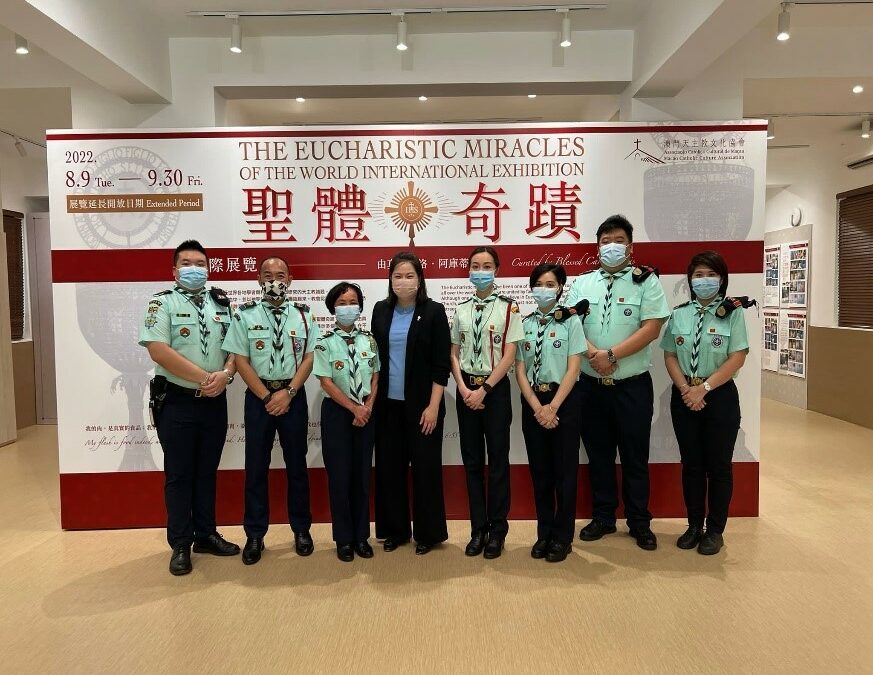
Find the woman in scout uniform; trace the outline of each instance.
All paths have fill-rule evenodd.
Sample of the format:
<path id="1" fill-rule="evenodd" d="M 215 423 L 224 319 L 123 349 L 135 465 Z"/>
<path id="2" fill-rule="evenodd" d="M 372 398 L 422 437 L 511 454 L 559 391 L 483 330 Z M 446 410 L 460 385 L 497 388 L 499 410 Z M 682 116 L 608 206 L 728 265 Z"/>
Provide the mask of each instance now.
<path id="1" fill-rule="evenodd" d="M 510 387 L 507 373 L 515 358 L 516 344 L 524 335 L 516 304 L 512 299 L 497 292 L 494 282 L 499 266 L 499 258 L 494 247 L 485 246 L 473 249 L 468 260 L 469 278 L 475 289 L 473 296 L 458 305 L 453 319 L 451 332 L 452 348 L 451 354 L 452 372 L 457 384 L 456 404 L 462 457 L 465 467 L 471 518 L 471 539 L 465 550 L 466 555 L 475 556 L 485 551 L 486 559 L 500 556 L 508 529 L 508 515 L 510 503 L 509 466 L 511 411 Z M 489 470 L 486 502 L 485 468 L 486 444 Z"/>
<path id="2" fill-rule="evenodd" d="M 571 549 L 574 534 L 581 421 L 575 385 L 581 366 L 581 356 L 587 349 L 582 322 L 575 319 L 575 313 L 557 304 L 567 279 L 563 266 L 544 263 L 537 266 L 530 275 L 530 287 L 538 309 L 523 319 L 524 339 L 519 343 L 516 359 L 516 379 L 521 392 L 522 410 L 522 428 L 526 444 L 537 512 L 537 540 L 530 552 L 533 558 L 556 562 L 564 561 Z"/>
<path id="3" fill-rule="evenodd" d="M 363 293 L 358 285 L 342 281 L 328 292 L 325 301 L 328 311 L 336 317 L 336 330 L 324 334 L 315 345 L 314 373 L 320 380 L 322 388 L 329 398 L 324 398 L 321 410 L 322 446 L 323 457 L 328 476 L 330 506 L 338 559 L 347 562 L 353 561 L 355 554 L 363 558 L 373 558 L 373 550 L 369 543 L 369 489 L 374 443 L 374 423 L 371 416 L 376 395 L 380 366 L 376 342 L 370 333 L 357 328 L 356 324 L 363 308 Z"/>
<path id="4" fill-rule="evenodd" d="M 693 256 L 686 271 L 692 300 L 674 308 L 661 343 L 668 372 L 673 382 L 671 405 L 672 420 L 681 455 L 683 491 L 688 517 L 689 528 L 676 542 L 681 549 L 696 548 L 703 555 L 716 554 L 721 549 L 732 491 L 732 457 L 741 419 L 737 388 L 733 379 L 745 361 L 749 346 L 743 313 L 735 310 L 755 304 L 747 298 L 727 298 L 728 268 L 721 255 L 710 250 Z"/>

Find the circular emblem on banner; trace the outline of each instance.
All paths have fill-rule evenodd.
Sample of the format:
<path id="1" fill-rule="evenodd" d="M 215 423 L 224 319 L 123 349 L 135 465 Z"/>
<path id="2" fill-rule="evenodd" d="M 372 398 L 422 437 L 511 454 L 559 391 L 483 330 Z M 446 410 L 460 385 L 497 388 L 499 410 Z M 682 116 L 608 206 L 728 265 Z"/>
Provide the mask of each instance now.
<path id="1" fill-rule="evenodd" d="M 683 336 L 678 336 L 675 341 L 677 345 L 681 345 L 680 346 L 684 344 L 685 340 Z"/>
<path id="2" fill-rule="evenodd" d="M 190 330 L 186 327 L 182 327 L 179 332 L 181 336 L 187 338 L 190 334 Z"/>
<path id="3" fill-rule="evenodd" d="M 344 367 L 344 362 L 339 360 L 334 362 L 334 368 L 337 370 L 342 370 Z"/>
<path id="4" fill-rule="evenodd" d="M 495 344 L 500 344 L 502 341 L 502 337 L 499 335 L 495 335 L 497 336 L 494 336 L 493 340 Z"/>
<path id="5" fill-rule="evenodd" d="M 432 198 L 421 187 L 416 187 L 413 181 L 408 181 L 406 189 L 398 191 L 390 200 L 390 204 L 384 207 L 384 213 L 394 224 L 397 228 L 408 233 L 410 240 L 410 246 L 414 245 L 415 234 L 425 229 L 439 212 L 438 208 Z"/>
<path id="6" fill-rule="evenodd" d="M 716 335 L 712 337 L 711 343 L 713 347 L 717 348 L 723 345 L 723 340 L 721 336 Z"/>
<path id="7" fill-rule="evenodd" d="M 624 311 L 624 315 L 629 317 L 630 316 L 632 315 L 632 310 L 629 308 L 625 308 Z"/>
<path id="8" fill-rule="evenodd" d="M 553 343 L 554 348 L 556 348 L 556 349 L 560 348 L 562 344 L 561 340 L 555 340 Z"/>
<path id="9" fill-rule="evenodd" d="M 262 340 L 256 340 L 255 345 L 256 349 L 261 350 L 265 349 L 265 342 Z"/>

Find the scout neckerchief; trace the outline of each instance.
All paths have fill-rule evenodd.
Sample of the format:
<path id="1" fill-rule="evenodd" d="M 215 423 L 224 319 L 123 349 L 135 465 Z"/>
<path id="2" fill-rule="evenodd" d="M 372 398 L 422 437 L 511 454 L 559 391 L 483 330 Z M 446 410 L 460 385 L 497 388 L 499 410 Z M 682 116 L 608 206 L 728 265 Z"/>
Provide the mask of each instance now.
<path id="1" fill-rule="evenodd" d="M 544 316 L 538 309 L 536 315 L 538 318 L 538 328 L 534 356 L 533 383 L 539 385 L 539 375 L 542 363 L 542 351 L 545 334 L 549 326 L 552 322 L 554 318 L 553 314 L 554 308 L 551 312 Z"/>
<path id="2" fill-rule="evenodd" d="M 273 337 L 269 368 L 272 371 L 278 352 L 280 369 L 284 370 L 285 355 L 283 349 L 283 329 L 288 317 L 287 309 L 288 303 L 285 301 L 277 307 L 272 305 L 268 300 L 264 299 L 261 304 L 261 307 L 264 312 L 268 322 L 272 325 Z"/>
<path id="3" fill-rule="evenodd" d="M 474 361 L 478 361 L 481 355 L 482 347 L 482 327 L 490 318 L 494 308 L 493 305 L 497 298 L 496 290 L 493 290 L 490 296 L 484 299 L 480 299 L 474 292 L 473 299 L 473 345 Z M 487 319 L 484 315 L 485 310 L 491 304 Z"/>
<path id="4" fill-rule="evenodd" d="M 356 346 L 356 337 L 359 333 L 357 327 L 353 327 L 351 331 L 347 332 L 342 329 L 337 325 L 336 333 L 344 340 L 347 346 L 350 364 L 350 375 L 351 379 L 350 388 L 350 397 L 355 403 L 363 404 L 363 386 L 358 365 Z"/>
<path id="5" fill-rule="evenodd" d="M 704 317 L 709 308 L 717 307 L 721 301 L 721 297 L 716 297 L 711 300 L 706 307 L 702 306 L 695 298 L 693 305 L 697 311 L 697 318 L 694 333 L 691 356 L 690 367 L 691 372 L 690 376 L 695 379 L 698 375 L 700 347 L 702 339 L 702 330 Z"/>
<path id="6" fill-rule="evenodd" d="M 602 276 L 606 281 L 607 286 L 603 310 L 601 316 L 601 329 L 607 329 L 611 322 L 612 289 L 614 280 L 622 276 L 629 270 L 626 266 L 624 269 L 615 273 L 610 273 L 603 269 L 600 270 Z"/>
<path id="7" fill-rule="evenodd" d="M 197 311 L 199 327 L 201 352 L 204 358 L 207 356 L 208 346 L 208 337 L 210 333 L 207 326 L 204 309 L 205 299 L 205 287 L 196 291 L 191 291 L 180 286 L 176 286 L 175 290 L 181 294 Z"/>

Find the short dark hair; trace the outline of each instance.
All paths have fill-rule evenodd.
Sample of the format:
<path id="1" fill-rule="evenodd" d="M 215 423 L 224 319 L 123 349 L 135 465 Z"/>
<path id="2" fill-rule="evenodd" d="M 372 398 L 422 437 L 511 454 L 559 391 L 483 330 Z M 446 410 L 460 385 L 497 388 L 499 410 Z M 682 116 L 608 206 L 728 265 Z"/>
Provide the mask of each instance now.
<path id="1" fill-rule="evenodd" d="M 274 260 L 278 260 L 282 262 L 285 266 L 290 275 L 290 266 L 285 258 L 275 255 L 271 255 L 266 257 L 261 260 L 258 267 L 259 273 L 262 271 L 263 266 L 267 261 Z"/>
<path id="2" fill-rule="evenodd" d="M 596 234 L 596 239 L 598 242 L 603 235 L 618 229 L 623 230 L 628 238 L 629 242 L 633 242 L 633 227 L 629 221 L 624 215 L 616 214 L 607 218 L 598 228 Z"/>
<path id="3" fill-rule="evenodd" d="M 691 284 L 692 275 L 697 267 L 701 266 L 705 266 L 711 269 L 719 275 L 721 282 L 719 293 L 722 297 L 726 296 L 728 284 L 728 268 L 725 260 L 722 255 L 715 251 L 709 250 L 698 253 L 693 256 L 687 268 L 687 278 L 692 300 L 697 297 Z"/>
<path id="4" fill-rule="evenodd" d="M 529 286 L 532 290 L 536 283 L 544 274 L 553 273 L 560 287 L 556 298 L 560 299 L 567 280 L 567 274 L 565 269 L 562 265 L 547 263 L 542 263 L 533 268 L 529 278 Z"/>
<path id="5" fill-rule="evenodd" d="M 196 240 L 185 240 L 175 248 L 173 262 L 174 266 L 178 263 L 178 259 L 181 252 L 190 250 L 197 251 L 201 253 L 209 259 L 207 252 L 201 244 Z"/>
<path id="6" fill-rule="evenodd" d="M 397 266 L 402 263 L 406 262 L 412 265 L 419 279 L 419 286 L 415 301 L 417 305 L 425 302 L 428 298 L 423 267 L 419 258 L 413 253 L 409 251 L 402 251 L 394 255 L 390 261 L 388 273 L 388 301 L 390 306 L 393 307 L 397 304 L 397 297 L 393 290 L 391 282 L 391 278 Z"/>
<path id="7" fill-rule="evenodd" d="M 499 257 L 495 248 L 491 246 L 480 246 L 472 250 L 468 257 L 468 269 L 473 257 L 478 254 L 483 253 L 489 254 L 492 258 L 496 268 L 500 267 Z"/>
<path id="8" fill-rule="evenodd" d="M 346 292 L 351 289 L 356 293 L 360 310 L 363 311 L 364 305 L 364 298 L 362 290 L 357 284 L 343 281 L 332 287 L 325 297 L 325 304 L 328 310 L 332 315 L 335 314 L 335 306 L 338 299 Z"/>

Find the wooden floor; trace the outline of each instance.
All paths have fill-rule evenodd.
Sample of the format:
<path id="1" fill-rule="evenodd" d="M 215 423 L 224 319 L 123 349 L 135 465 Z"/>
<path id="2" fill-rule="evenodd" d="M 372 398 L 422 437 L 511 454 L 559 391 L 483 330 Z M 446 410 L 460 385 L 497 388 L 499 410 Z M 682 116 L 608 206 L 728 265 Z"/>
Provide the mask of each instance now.
<path id="1" fill-rule="evenodd" d="M 568 561 L 555 566 L 528 557 L 535 527 L 529 522 L 512 522 L 506 554 L 495 562 L 463 557 L 467 523 L 450 524 L 451 543 L 421 559 L 409 548 L 344 565 L 335 559 L 328 526 L 315 526 L 316 552 L 306 560 L 293 555 L 288 528 L 274 526 L 267 538 L 268 551 L 259 565 L 245 568 L 238 558 L 222 559 L 195 555 L 193 574 L 180 578 L 170 577 L 163 530 L 60 532 L 59 527 L 54 427 L 24 429 L 18 442 L 0 450 L 0 673 L 248 672 L 580 672 L 819 672 L 838 673 L 873 672 L 873 522 L 873 431 L 767 401 L 763 413 L 761 518 L 730 521 L 723 553 L 713 558 L 678 550 L 673 543 L 685 524 L 675 520 L 653 522 L 661 543 L 657 553 L 641 552 L 624 533 L 587 545 L 577 541 Z M 243 543 L 242 528 L 225 528 L 227 538 Z"/>

